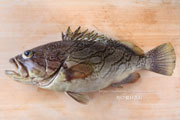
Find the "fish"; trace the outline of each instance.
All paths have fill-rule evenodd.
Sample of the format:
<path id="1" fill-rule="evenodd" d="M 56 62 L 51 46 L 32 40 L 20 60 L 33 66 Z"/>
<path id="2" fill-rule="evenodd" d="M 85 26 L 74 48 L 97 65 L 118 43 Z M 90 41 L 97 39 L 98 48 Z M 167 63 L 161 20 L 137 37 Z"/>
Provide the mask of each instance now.
<path id="1" fill-rule="evenodd" d="M 82 31 L 80 27 L 73 31 L 69 26 L 65 33 L 62 32 L 62 36 L 61 40 L 49 43 L 27 50 L 20 54 L 14 57 L 9 60 L 10 63 L 15 66 L 15 70 L 5 70 L 5 74 L 16 81 L 22 83 L 27 84 L 34 85 L 41 88 L 65 93 L 76 101 L 83 104 L 87 104 L 90 99 L 87 93 L 90 92 L 95 92 L 110 86 L 115 87 L 120 87 L 125 84 L 130 83 L 137 81 L 140 77 L 139 70 L 146 70 L 168 76 L 172 75 L 175 68 L 176 57 L 174 49 L 170 42 L 162 44 L 158 46 L 146 53 L 140 48 L 136 45 L 130 42 L 122 40 L 115 40 L 93 31 L 86 30 Z"/>

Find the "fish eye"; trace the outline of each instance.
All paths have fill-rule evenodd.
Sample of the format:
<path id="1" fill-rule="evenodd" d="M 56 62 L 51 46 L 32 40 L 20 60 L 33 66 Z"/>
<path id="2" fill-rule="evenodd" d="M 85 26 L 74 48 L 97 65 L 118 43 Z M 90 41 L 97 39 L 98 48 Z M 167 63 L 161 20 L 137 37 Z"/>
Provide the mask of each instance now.
<path id="1" fill-rule="evenodd" d="M 30 50 L 28 50 L 24 52 L 22 56 L 24 59 L 31 58 L 33 56 L 33 52 Z"/>

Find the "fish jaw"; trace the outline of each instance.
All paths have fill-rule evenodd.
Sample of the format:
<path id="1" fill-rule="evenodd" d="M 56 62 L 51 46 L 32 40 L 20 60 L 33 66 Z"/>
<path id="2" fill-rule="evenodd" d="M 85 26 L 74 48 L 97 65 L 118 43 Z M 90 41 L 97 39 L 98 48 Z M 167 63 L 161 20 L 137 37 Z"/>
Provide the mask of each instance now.
<path id="1" fill-rule="evenodd" d="M 17 58 L 12 58 L 9 60 L 10 64 L 12 64 L 14 66 L 15 70 L 5 70 L 5 74 L 11 78 L 13 78 L 15 81 L 27 84 L 32 84 L 30 79 L 28 78 L 28 74 L 29 75 L 27 70 L 23 64 L 22 64 L 17 60 L 15 59 Z"/>
<path id="2" fill-rule="evenodd" d="M 20 74 L 12 70 L 5 70 L 5 74 L 11 78 L 13 78 L 15 81 L 26 84 L 33 84 L 33 82 L 27 78 L 22 77 Z"/>
<path id="3" fill-rule="evenodd" d="M 16 79 L 22 79 L 21 75 L 18 73 L 12 70 L 5 70 L 5 74 L 10 77 Z"/>

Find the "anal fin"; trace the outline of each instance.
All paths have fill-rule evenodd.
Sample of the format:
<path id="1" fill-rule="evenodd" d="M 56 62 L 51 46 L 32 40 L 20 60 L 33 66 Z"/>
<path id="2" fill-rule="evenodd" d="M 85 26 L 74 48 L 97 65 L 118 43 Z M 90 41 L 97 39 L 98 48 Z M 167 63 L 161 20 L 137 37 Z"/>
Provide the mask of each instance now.
<path id="1" fill-rule="evenodd" d="M 135 73 L 130 74 L 130 75 L 121 81 L 120 82 L 111 84 L 112 87 L 122 87 L 123 84 L 133 83 L 137 81 L 140 77 L 140 74 L 135 72 Z"/>

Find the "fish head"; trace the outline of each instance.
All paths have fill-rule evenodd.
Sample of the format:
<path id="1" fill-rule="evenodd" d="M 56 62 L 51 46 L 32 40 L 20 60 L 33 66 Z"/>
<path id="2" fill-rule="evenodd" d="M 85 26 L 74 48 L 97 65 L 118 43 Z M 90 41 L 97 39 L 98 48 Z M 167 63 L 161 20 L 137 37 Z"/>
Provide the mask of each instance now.
<path id="1" fill-rule="evenodd" d="M 7 70 L 6 69 L 5 74 L 17 81 L 23 83 L 27 84 L 40 85 L 43 83 L 49 82 L 49 81 L 53 79 L 53 77 L 57 74 L 64 62 L 65 55 L 63 54 L 61 50 L 58 50 L 53 47 L 50 45 L 45 45 L 29 50 L 25 51 L 25 52 L 14 57 L 9 60 L 10 63 L 15 66 L 15 70 Z"/>

